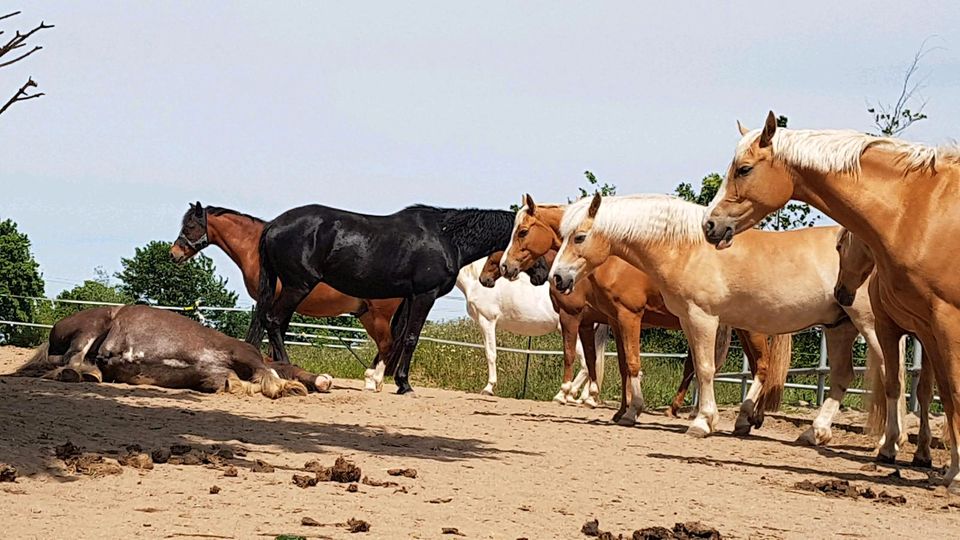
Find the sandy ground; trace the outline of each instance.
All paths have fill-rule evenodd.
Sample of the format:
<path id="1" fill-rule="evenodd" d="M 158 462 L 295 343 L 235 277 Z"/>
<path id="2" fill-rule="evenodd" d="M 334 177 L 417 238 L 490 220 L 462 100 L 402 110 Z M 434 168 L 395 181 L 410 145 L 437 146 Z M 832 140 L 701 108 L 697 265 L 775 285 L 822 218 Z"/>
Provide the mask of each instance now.
<path id="1" fill-rule="evenodd" d="M 20 470 L 16 483 L 0 483 L 0 510 L 4 538 L 272 538 L 281 533 L 317 538 L 458 538 L 441 534 L 444 527 L 456 528 L 467 538 L 585 538 L 579 530 L 586 520 L 599 518 L 601 529 L 629 535 L 635 529 L 697 519 L 719 530 L 725 538 L 960 537 L 960 505 L 921 470 L 907 467 L 913 448 L 903 451 L 899 479 L 891 467 L 872 468 L 872 447 L 867 437 L 839 431 L 828 448 L 814 449 L 793 444 L 802 427 L 772 418 L 749 439 L 729 437 L 734 414 L 725 410 L 722 433 L 699 441 L 683 434 L 686 422 L 646 413 L 634 429 L 609 424 L 611 412 L 421 388 L 414 397 L 363 393 L 355 381 L 339 382 L 333 393 L 275 401 L 118 385 L 68 384 L 48 381 L 0 377 L 0 460 Z M 239 470 L 237 477 L 224 477 L 224 466 L 159 464 L 147 472 L 125 467 L 120 475 L 95 477 L 69 473 L 52 449 L 66 441 L 112 458 L 129 443 L 148 450 L 182 443 L 203 449 L 228 448 L 238 454 L 229 462 Z M 290 481 L 309 459 L 331 465 L 340 454 L 354 461 L 370 479 L 397 481 L 405 490 L 360 484 L 356 493 L 333 481 L 302 489 Z M 907 498 L 901 506 L 860 498 L 835 498 L 794 488 L 797 481 L 836 479 Z M 9 372 L 26 358 L 26 350 L 0 349 L 0 373 Z M 352 517 L 370 522 L 370 532 L 352 534 L 339 525 Z M 416 468 L 417 478 L 387 476 L 388 468 Z M 257 458 L 276 466 L 275 472 L 254 472 L 250 469 Z M 941 449 L 934 452 L 935 466 L 942 467 L 948 455 Z M 304 516 L 322 523 L 318 528 L 300 525 Z"/>

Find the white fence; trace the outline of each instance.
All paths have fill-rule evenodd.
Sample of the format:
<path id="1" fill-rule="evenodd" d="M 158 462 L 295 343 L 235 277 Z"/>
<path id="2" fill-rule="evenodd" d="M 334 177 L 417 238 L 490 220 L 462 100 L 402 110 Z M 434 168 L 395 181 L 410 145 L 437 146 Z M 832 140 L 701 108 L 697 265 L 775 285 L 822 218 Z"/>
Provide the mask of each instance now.
<path id="1" fill-rule="evenodd" d="M 363 328 L 290 322 L 290 327 L 353 333 L 359 337 L 348 337 L 301 332 L 288 331 L 284 343 L 288 345 L 315 346 L 347 350 L 366 368 L 366 364 L 353 349 L 371 342 Z M 817 385 L 788 382 L 785 386 L 790 388 L 815 391 L 815 402 L 817 406 L 821 405 L 830 387 L 825 385 L 829 371 L 825 338 L 822 331 L 811 329 L 820 333 L 819 366 L 810 368 L 795 368 L 788 371 L 789 375 L 817 375 Z M 921 366 L 922 350 L 918 340 L 912 337 L 913 341 L 913 357 L 906 370 L 913 378 L 908 398 L 910 410 L 917 411 L 916 389 Z M 739 384 L 741 388 L 741 399 L 745 398 L 752 377 L 747 359 L 744 354 L 741 371 L 717 374 L 714 380 L 719 383 Z M 161 309 L 186 312 L 196 312 L 202 322 L 206 323 L 203 311 L 223 311 L 250 312 L 251 309 L 195 305 L 186 307 L 166 306 L 152 306 Z M 40 297 L 1 295 L 8 297 L 26 299 L 35 302 L 44 302 L 99 306 L 119 306 L 124 304 L 75 300 L 63 300 Z M 527 369 L 531 356 L 562 356 L 564 351 L 554 350 L 522 349 L 496 346 L 497 351 L 522 354 L 526 355 Z M 455 341 L 426 336 L 420 336 L 421 341 L 471 348 L 484 349 L 484 344 Z M 686 359 L 686 353 L 641 353 L 641 357 Z M 52 325 L 16 321 L 0 320 L 0 325 L 52 328 Z M 867 391 L 859 388 L 849 388 L 848 393 L 863 394 Z M 616 352 L 607 352 L 606 357 L 616 357 Z M 863 373 L 866 368 L 855 368 L 855 372 Z"/>

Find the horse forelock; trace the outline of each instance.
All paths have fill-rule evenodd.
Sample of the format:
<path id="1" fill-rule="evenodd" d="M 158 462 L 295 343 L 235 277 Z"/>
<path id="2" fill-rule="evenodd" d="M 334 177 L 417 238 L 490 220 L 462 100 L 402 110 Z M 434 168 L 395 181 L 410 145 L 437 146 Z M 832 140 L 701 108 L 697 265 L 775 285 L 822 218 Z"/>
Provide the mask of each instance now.
<path id="1" fill-rule="evenodd" d="M 957 145 L 933 146 L 910 142 L 888 137 L 878 137 L 852 130 L 796 130 L 778 127 L 772 139 L 774 158 L 794 167 L 810 169 L 824 174 L 859 173 L 862 154 L 869 148 L 882 149 L 892 154 L 893 164 L 906 172 L 933 168 L 939 161 L 960 164 L 960 149 Z M 737 145 L 736 159 L 742 159 L 761 134 L 761 129 L 755 129 L 743 136 Z"/>
<path id="2" fill-rule="evenodd" d="M 614 241 L 629 242 L 658 242 L 692 244 L 698 244 L 705 241 L 701 225 L 706 208 L 702 206 L 668 195 L 652 194 L 627 196 L 612 196 L 604 197 L 592 225 L 592 230 Z M 561 222 L 561 236 L 566 238 L 573 234 L 586 217 L 592 199 L 582 199 L 568 207 Z"/>

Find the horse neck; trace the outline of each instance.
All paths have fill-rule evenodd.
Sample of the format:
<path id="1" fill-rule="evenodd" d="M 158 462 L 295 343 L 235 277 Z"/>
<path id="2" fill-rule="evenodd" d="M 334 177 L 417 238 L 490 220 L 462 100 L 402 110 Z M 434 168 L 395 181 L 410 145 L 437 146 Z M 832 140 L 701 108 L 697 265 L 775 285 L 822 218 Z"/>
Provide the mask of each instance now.
<path id="1" fill-rule="evenodd" d="M 479 281 L 479 277 L 487 259 L 483 258 L 473 262 L 461 268 L 457 276 L 456 285 L 465 296 L 469 296 L 470 292 L 474 289 L 476 285 L 480 285 Z"/>
<path id="2" fill-rule="evenodd" d="M 227 214 L 218 216 L 207 214 L 207 231 L 209 242 L 221 248 L 236 265 L 241 268 L 246 283 L 256 285 L 259 274 L 259 240 L 265 224 L 246 217 Z"/>
<path id="3" fill-rule="evenodd" d="M 456 210 L 465 214 L 460 226 L 448 233 L 450 239 L 459 250 L 461 265 L 484 258 L 497 251 L 504 250 L 509 242 L 513 227 L 513 214 L 507 211 L 491 210 L 472 210 Z"/>
<path id="4" fill-rule="evenodd" d="M 560 225 L 566 208 L 560 205 L 555 207 L 539 207 L 537 211 L 537 218 L 548 227 L 553 230 L 554 234 L 552 249 L 559 250 L 562 242 L 560 235 Z"/>
<path id="5" fill-rule="evenodd" d="M 794 197 L 813 206 L 835 220 L 861 239 L 877 253 L 889 253 L 898 240 L 903 240 L 904 230 L 900 227 L 902 218 L 912 212 L 905 206 L 909 200 L 908 189 L 918 187 L 914 175 L 925 176 L 923 171 L 906 175 L 889 164 L 890 157 L 874 149 L 868 149 L 861 158 L 861 170 L 860 174 L 805 172 L 799 173 Z"/>
<path id="6" fill-rule="evenodd" d="M 703 248 L 700 244 L 680 245 L 675 245 L 665 242 L 657 242 L 646 240 L 623 241 L 615 240 L 609 240 L 611 255 L 618 257 L 648 275 L 656 282 L 662 284 L 677 280 L 682 280 L 682 275 L 676 277 L 672 275 L 678 268 L 682 268 L 681 259 Z M 710 250 L 715 250 L 711 245 Z"/>

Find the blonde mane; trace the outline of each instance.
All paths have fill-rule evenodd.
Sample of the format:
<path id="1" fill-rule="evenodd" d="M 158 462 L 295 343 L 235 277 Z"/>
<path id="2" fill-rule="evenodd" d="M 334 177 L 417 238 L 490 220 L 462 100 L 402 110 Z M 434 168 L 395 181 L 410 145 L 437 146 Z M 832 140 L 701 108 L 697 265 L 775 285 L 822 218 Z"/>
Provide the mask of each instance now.
<path id="1" fill-rule="evenodd" d="M 702 221 L 707 208 L 669 195 L 643 194 L 639 195 L 612 197 L 604 197 L 594 221 L 592 230 L 607 237 L 611 240 L 622 242 L 658 242 L 692 244 L 698 244 L 705 241 L 702 229 Z M 565 212 L 561 224 L 561 236 L 566 237 L 572 234 L 585 218 L 591 201 L 588 196 L 570 205 Z"/>
<path id="2" fill-rule="evenodd" d="M 869 148 L 883 149 L 894 154 L 895 162 L 906 171 L 926 169 L 934 170 L 938 163 L 960 164 L 960 149 L 956 145 L 936 147 L 884 137 L 876 137 L 852 130 L 794 130 L 778 127 L 772 140 L 774 157 L 796 167 L 809 169 L 824 173 L 860 173 L 860 157 Z M 741 158 L 760 135 L 761 129 L 749 131 L 739 142 L 736 155 Z"/>

